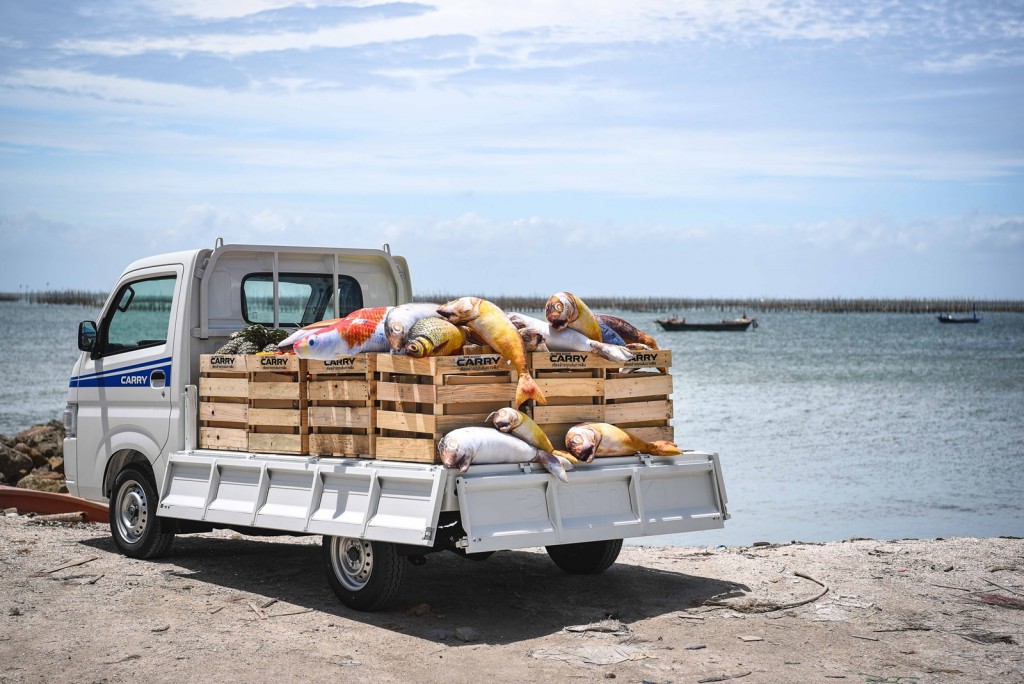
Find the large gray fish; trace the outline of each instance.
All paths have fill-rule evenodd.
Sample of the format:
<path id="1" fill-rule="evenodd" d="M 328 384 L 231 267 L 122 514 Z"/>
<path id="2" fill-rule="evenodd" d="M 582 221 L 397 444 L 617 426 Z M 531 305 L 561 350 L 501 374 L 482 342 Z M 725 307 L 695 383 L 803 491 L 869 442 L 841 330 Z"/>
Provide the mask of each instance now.
<path id="1" fill-rule="evenodd" d="M 518 438 L 489 427 L 467 427 L 454 430 L 445 435 L 438 444 L 438 450 L 442 463 L 449 468 L 457 468 L 464 473 L 473 464 L 527 463 L 532 462 L 539 463 L 560 481 L 567 482 L 568 478 L 560 460 L 552 454 L 539 449 Z"/>
<path id="2" fill-rule="evenodd" d="M 439 305 L 435 303 L 408 303 L 394 307 L 390 310 L 384 320 L 384 330 L 391 353 L 398 353 L 406 343 L 409 331 L 416 322 L 425 317 L 440 317 L 437 311 Z"/>
<path id="3" fill-rule="evenodd" d="M 602 342 L 587 338 L 584 334 L 569 328 L 564 328 L 558 331 L 553 330 L 547 322 L 519 313 L 509 313 L 508 318 L 519 330 L 528 329 L 538 331 L 546 342 L 547 347 L 552 351 L 572 351 L 591 352 L 611 361 L 624 362 L 634 358 L 632 352 L 621 346 L 607 344 Z"/>

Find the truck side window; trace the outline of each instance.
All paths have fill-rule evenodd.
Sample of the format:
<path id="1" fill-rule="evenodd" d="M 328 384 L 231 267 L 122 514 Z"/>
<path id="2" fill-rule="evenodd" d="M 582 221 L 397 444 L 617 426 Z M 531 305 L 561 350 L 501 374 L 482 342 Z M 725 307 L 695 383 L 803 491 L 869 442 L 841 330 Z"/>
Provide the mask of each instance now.
<path id="1" fill-rule="evenodd" d="M 176 282 L 175 275 L 131 282 L 123 286 L 115 298 L 116 303 L 107 316 L 104 351 L 108 354 L 119 353 L 135 349 L 160 345 L 166 343 Z"/>
<path id="2" fill-rule="evenodd" d="M 314 274 L 280 273 L 278 277 L 278 317 L 280 327 L 300 327 L 328 318 L 333 318 L 333 276 Z M 242 312 L 245 322 L 272 326 L 274 320 L 273 275 L 268 272 L 247 275 L 242 282 Z M 357 281 L 349 276 L 339 276 L 339 314 L 343 316 L 354 310 L 362 307 L 362 292 Z"/>

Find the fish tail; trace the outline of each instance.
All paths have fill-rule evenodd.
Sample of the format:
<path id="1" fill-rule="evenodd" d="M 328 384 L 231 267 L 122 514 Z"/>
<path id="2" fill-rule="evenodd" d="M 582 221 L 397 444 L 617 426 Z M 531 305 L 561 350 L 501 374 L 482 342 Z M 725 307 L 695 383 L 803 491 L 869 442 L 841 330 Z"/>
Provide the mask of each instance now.
<path id="1" fill-rule="evenodd" d="M 558 458 L 566 460 L 573 464 L 579 463 L 579 460 L 568 451 L 557 450 L 552 452 Z"/>
<path id="2" fill-rule="evenodd" d="M 547 470 L 558 479 L 563 482 L 568 482 L 568 478 L 564 466 L 557 456 L 550 453 L 538 450 L 538 454 L 535 460 L 539 462 Z"/>
<path id="3" fill-rule="evenodd" d="M 528 400 L 533 399 L 541 404 L 546 404 L 547 400 L 542 391 L 536 382 L 528 372 L 524 372 L 520 374 L 516 390 L 516 407 L 520 406 Z"/>
<path id="4" fill-rule="evenodd" d="M 675 443 L 668 440 L 658 440 L 649 444 L 652 448 L 650 452 L 653 455 L 665 456 L 682 454 L 682 451 Z"/>

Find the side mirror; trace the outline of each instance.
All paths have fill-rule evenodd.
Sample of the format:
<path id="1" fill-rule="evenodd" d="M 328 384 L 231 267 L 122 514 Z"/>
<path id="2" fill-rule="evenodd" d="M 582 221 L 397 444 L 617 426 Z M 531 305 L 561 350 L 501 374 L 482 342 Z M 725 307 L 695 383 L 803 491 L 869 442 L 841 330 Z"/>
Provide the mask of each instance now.
<path id="1" fill-rule="evenodd" d="M 97 346 L 97 327 L 95 322 L 91 321 L 84 321 L 79 324 L 78 333 L 78 346 L 79 350 L 87 352 L 92 352 L 96 350 Z"/>

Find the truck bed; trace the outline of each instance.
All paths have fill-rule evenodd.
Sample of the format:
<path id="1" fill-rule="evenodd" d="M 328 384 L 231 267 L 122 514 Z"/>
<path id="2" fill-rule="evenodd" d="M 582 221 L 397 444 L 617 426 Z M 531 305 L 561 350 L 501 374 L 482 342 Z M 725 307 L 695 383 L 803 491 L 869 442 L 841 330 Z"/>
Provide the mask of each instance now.
<path id="1" fill-rule="evenodd" d="M 359 538 L 425 547 L 434 545 L 441 512 L 458 512 L 466 537 L 460 544 L 468 553 L 665 534 L 721 528 L 729 515 L 718 455 L 691 451 L 672 457 L 637 456 L 599 459 L 569 472 L 569 483 L 559 482 L 536 464 L 472 465 L 465 474 L 436 465 L 353 458 L 325 458 L 194 449 L 170 453 L 162 484 L 158 516 L 226 525 Z"/>

